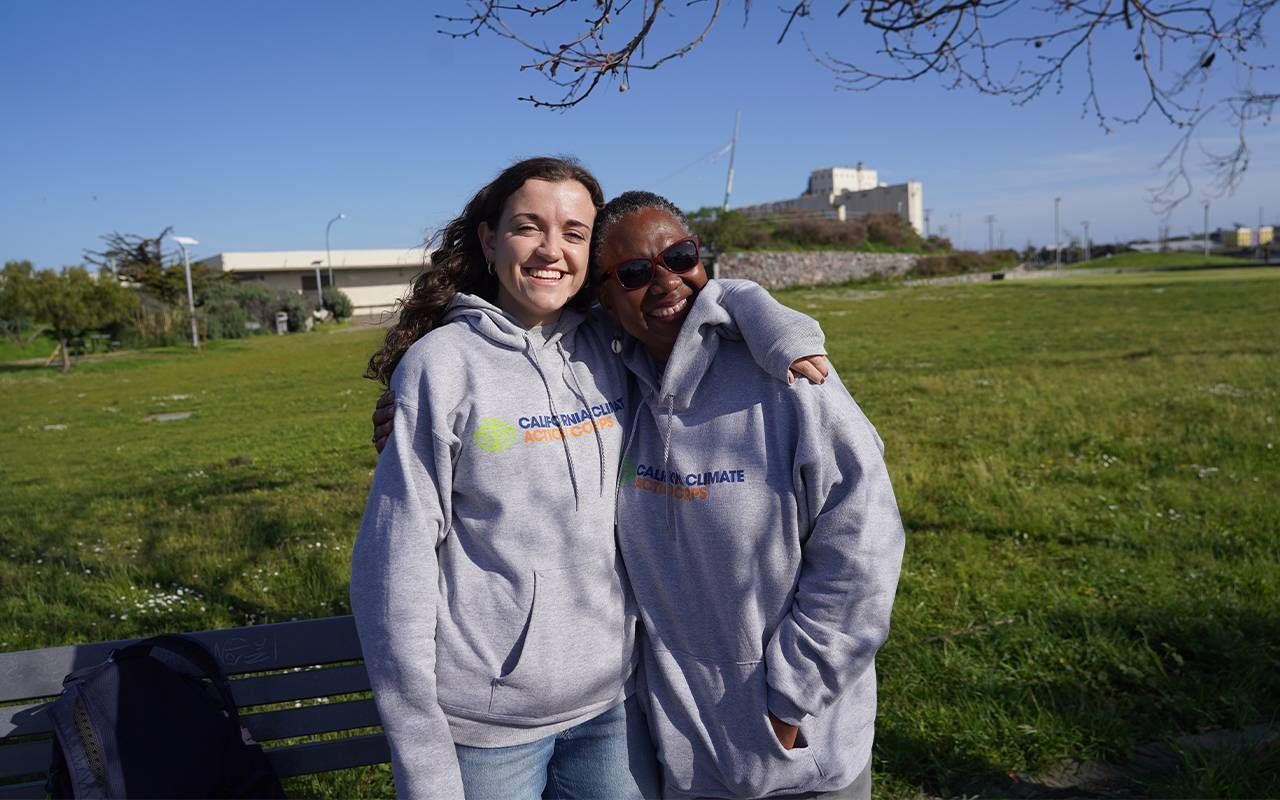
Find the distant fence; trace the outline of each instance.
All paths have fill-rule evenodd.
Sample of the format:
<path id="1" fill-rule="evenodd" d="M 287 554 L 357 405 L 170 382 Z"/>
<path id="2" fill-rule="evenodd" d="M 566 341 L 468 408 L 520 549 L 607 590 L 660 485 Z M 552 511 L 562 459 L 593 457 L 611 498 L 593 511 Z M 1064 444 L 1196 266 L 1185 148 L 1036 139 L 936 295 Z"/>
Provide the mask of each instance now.
<path id="1" fill-rule="evenodd" d="M 714 261 L 714 268 L 718 277 L 750 279 L 769 289 L 779 289 L 798 286 L 839 283 L 879 275 L 888 277 L 902 275 L 914 266 L 919 256 L 914 254 L 841 251 L 804 251 L 800 252 L 746 251 L 718 255 Z"/>

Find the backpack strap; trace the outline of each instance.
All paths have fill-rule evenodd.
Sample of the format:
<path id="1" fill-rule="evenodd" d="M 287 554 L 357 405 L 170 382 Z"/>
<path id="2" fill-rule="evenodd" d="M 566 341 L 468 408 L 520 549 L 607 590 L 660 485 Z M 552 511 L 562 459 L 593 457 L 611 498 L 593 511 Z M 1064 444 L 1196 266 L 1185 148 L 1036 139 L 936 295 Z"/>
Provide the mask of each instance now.
<path id="1" fill-rule="evenodd" d="M 234 720 L 238 718 L 237 707 L 227 680 L 219 663 L 205 647 L 190 637 L 174 634 L 160 634 L 117 650 L 112 654 L 112 658 L 118 660 L 139 657 L 153 656 L 184 673 L 201 680 L 208 679 Z M 177 663 L 171 658 L 165 659 L 162 655 L 176 657 Z"/>

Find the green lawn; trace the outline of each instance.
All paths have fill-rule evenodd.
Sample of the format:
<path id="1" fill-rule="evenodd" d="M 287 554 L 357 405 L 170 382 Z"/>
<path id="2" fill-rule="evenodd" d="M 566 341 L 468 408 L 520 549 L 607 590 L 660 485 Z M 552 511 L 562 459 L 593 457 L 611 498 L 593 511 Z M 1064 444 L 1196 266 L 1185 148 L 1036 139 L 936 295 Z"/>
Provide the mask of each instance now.
<path id="1" fill-rule="evenodd" d="M 56 340 L 42 334 L 30 342 L 16 343 L 7 338 L 0 338 L 0 363 L 17 360 L 41 358 L 46 360 L 53 353 L 57 346 Z"/>
<path id="2" fill-rule="evenodd" d="M 1280 284 L 1276 270 L 1230 270 L 1067 282 L 1033 281 L 945 287 L 797 290 L 779 296 L 822 320 L 836 368 L 882 434 L 909 537 L 891 637 L 879 659 L 881 690 L 875 765 L 878 797 L 1009 795 L 1011 773 L 1033 776 L 1069 758 L 1124 762 L 1137 744 L 1273 721 L 1280 689 L 1280 346 L 1275 333 Z M 200 354 L 176 350 L 118 356 L 60 373 L 0 365 L 0 585 L 0 650 L 345 613 L 348 557 L 374 463 L 367 420 L 378 386 L 358 378 L 379 332 L 348 330 L 221 343 Z M 1255 753 L 1186 753 L 1182 769 L 1155 777 L 1131 789 L 1144 796 L 1280 796 L 1280 749 Z M 292 792 L 336 797 L 389 792 L 388 771 L 377 768 L 292 783 Z M 186 421 L 146 422 L 147 414 L 192 410 Z"/>
<path id="3" fill-rule="evenodd" d="M 1155 253 L 1129 252 L 1066 265 L 1063 266 L 1069 269 L 1092 268 L 1098 267 L 1155 269 L 1174 267 L 1190 267 L 1206 265 L 1243 265 L 1253 263 L 1252 260 L 1213 254 L 1208 256 L 1195 252 L 1175 252 Z"/>

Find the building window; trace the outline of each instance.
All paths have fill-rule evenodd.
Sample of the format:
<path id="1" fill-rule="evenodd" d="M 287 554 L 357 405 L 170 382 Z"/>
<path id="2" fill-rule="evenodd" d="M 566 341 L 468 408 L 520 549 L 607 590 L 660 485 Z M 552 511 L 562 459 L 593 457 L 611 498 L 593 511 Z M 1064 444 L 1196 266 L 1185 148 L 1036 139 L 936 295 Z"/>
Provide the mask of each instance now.
<path id="1" fill-rule="evenodd" d="M 315 292 L 317 288 L 316 283 L 316 278 L 314 274 L 305 274 L 301 276 L 301 284 L 303 292 Z M 322 269 L 321 272 L 321 287 L 327 287 L 331 285 L 330 279 L 327 271 Z"/>

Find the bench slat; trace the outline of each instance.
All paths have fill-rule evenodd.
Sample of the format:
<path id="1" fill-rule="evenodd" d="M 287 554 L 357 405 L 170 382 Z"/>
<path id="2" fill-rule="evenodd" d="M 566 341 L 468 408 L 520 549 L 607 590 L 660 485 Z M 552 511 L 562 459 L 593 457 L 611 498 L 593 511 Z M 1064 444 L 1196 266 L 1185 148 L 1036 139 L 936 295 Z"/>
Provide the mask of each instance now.
<path id="1" fill-rule="evenodd" d="M 233 696 L 239 708 L 280 702 L 370 691 L 370 686 L 367 672 L 363 664 L 354 664 L 315 670 L 307 670 L 244 678 L 230 681 Z"/>
<path id="2" fill-rule="evenodd" d="M 272 749 L 266 751 L 278 776 L 282 778 L 376 764 L 390 761 L 389 745 L 383 733 L 310 743 Z"/>
<path id="3" fill-rule="evenodd" d="M 362 664 L 321 669 L 281 673 L 229 681 L 238 707 L 244 707 L 370 691 L 367 671 Z M 0 707 L 0 740 L 7 737 L 46 734 L 52 731 L 51 719 L 46 712 L 47 701 L 27 704 Z"/>
<path id="4" fill-rule="evenodd" d="M 0 747 L 0 778 L 13 778 L 17 776 L 46 773 L 52 758 L 52 740 L 47 739 L 38 741 L 16 744 Z"/>
<path id="5" fill-rule="evenodd" d="M 46 797 L 44 780 L 30 782 L 0 786 L 0 800 L 42 800 Z"/>
<path id="6" fill-rule="evenodd" d="M 219 660 L 228 675 L 362 659 L 353 619 L 350 615 L 201 632 L 189 634 L 208 647 Z M 26 700 L 59 694 L 63 676 L 71 671 L 102 662 L 112 650 L 128 645 L 136 640 L 118 641 L 6 653 L 0 653 L 0 702 Z"/>
<path id="7" fill-rule="evenodd" d="M 276 748 L 265 750 L 278 776 L 284 778 L 389 762 L 390 758 L 389 746 L 384 734 L 372 734 Z M 44 780 L 0 787 L 0 798 L 44 798 Z M 45 771 L 51 757 L 49 742 L 41 742 L 45 752 L 38 768 L 6 773 L 5 777 Z M 2 749 L 13 750 L 27 745 L 18 745 Z"/>
<path id="8" fill-rule="evenodd" d="M 52 730 L 51 721 L 47 712 L 48 702 L 37 703 L 0 707 L 0 740 L 11 737 L 48 733 Z"/>
<path id="9" fill-rule="evenodd" d="M 258 742 L 361 728 L 381 726 L 381 721 L 373 700 L 358 700 L 349 702 L 313 705 L 301 708 L 291 708 L 248 715 L 241 718 L 244 725 Z"/>

